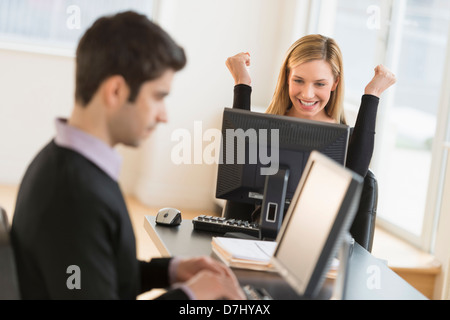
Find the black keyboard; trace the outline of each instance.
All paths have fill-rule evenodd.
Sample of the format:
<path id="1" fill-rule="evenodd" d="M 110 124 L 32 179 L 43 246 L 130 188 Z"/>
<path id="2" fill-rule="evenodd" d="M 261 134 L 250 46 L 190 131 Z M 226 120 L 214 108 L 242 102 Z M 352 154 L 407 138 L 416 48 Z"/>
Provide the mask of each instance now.
<path id="1" fill-rule="evenodd" d="M 198 230 L 211 232 L 223 234 L 231 232 L 239 233 L 243 233 L 255 237 L 259 237 L 259 224 L 247 221 L 234 219 L 229 219 L 222 217 L 208 216 L 202 215 L 195 217 L 192 221 L 194 230 Z"/>

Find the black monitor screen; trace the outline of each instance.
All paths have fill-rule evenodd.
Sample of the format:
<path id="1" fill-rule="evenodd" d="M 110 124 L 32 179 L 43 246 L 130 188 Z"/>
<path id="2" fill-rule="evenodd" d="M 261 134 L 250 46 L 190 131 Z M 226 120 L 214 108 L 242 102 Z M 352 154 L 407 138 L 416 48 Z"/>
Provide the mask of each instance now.
<path id="1" fill-rule="evenodd" d="M 215 197 L 242 203 L 257 204 L 262 203 L 266 185 L 267 176 L 275 175 L 281 169 L 287 171 L 287 187 L 285 193 L 286 203 L 289 203 L 293 196 L 311 152 L 316 150 L 334 160 L 340 164 L 345 165 L 350 128 L 346 125 L 336 124 L 300 119 L 292 117 L 266 114 L 237 109 L 225 108 L 223 114 L 221 151 Z"/>

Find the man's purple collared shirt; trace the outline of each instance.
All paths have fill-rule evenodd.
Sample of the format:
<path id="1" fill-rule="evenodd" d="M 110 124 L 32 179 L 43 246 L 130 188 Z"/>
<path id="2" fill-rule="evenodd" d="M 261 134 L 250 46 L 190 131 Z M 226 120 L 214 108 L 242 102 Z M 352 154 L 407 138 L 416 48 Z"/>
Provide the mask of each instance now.
<path id="1" fill-rule="evenodd" d="M 76 151 L 92 162 L 112 178 L 113 180 L 118 181 L 122 160 L 120 154 L 114 149 L 96 137 L 68 124 L 66 119 L 57 118 L 55 122 L 56 128 L 56 133 L 55 142 L 58 146 L 67 148 Z"/>

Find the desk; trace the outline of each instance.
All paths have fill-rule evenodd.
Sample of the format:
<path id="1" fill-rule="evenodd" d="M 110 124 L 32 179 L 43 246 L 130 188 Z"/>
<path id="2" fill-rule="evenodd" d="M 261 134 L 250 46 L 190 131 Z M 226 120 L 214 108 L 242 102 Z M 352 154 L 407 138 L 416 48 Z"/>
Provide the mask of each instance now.
<path id="1" fill-rule="evenodd" d="M 356 300 L 422 300 L 427 298 L 423 295 L 396 274 L 383 262 L 373 256 L 359 245 L 356 242 L 349 263 L 349 274 L 347 292 L 347 299 Z M 144 227 L 162 256 L 195 256 L 212 254 L 211 241 L 213 234 L 194 230 L 191 220 L 184 220 L 178 227 L 170 227 L 155 225 L 155 216 L 145 216 Z M 299 297 L 277 273 L 233 269 L 238 279 L 241 284 L 251 284 L 257 286 L 264 286 L 269 293 L 276 299 L 298 299 Z M 332 283 L 326 280 L 318 298 L 328 299 L 331 295 Z"/>

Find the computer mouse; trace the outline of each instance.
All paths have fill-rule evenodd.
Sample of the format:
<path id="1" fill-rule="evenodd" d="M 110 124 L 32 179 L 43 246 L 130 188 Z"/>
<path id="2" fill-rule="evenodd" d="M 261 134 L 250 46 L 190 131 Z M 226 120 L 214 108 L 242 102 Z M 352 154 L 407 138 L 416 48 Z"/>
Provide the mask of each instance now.
<path id="1" fill-rule="evenodd" d="M 180 225 L 182 220 L 181 213 L 178 209 L 172 208 L 163 208 L 158 211 L 156 218 L 156 223 L 158 224 L 171 226 L 175 226 Z"/>

